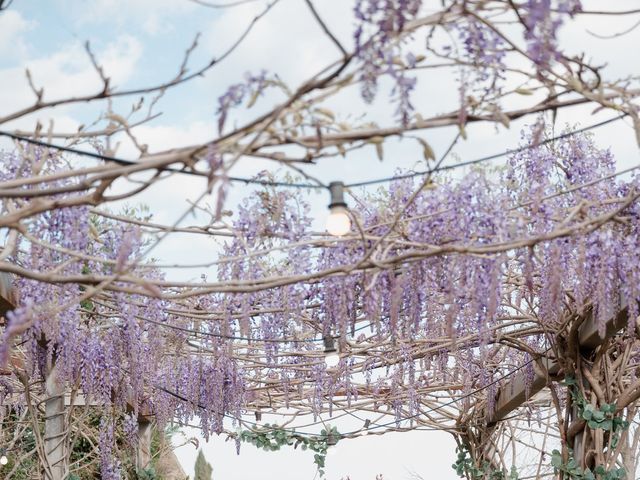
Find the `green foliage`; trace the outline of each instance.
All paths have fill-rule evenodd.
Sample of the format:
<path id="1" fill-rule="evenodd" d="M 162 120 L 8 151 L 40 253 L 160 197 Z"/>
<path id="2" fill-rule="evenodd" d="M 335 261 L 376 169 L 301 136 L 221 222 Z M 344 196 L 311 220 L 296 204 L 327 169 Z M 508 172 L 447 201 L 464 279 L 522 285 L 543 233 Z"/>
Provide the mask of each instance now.
<path id="1" fill-rule="evenodd" d="M 606 403 L 599 408 L 586 401 L 579 388 L 574 377 L 566 377 L 564 383 L 569 389 L 573 404 L 577 407 L 579 417 L 585 420 L 591 430 L 602 429 L 606 431 L 615 432 L 619 430 L 628 428 L 629 423 L 621 418 L 615 416 L 616 410 L 616 403 Z"/>
<path id="2" fill-rule="evenodd" d="M 153 467 L 149 467 L 142 470 L 137 471 L 136 474 L 137 480 L 160 480 L 160 478 Z"/>
<path id="3" fill-rule="evenodd" d="M 553 450 L 552 454 L 551 463 L 556 474 L 562 472 L 566 478 L 573 480 L 624 480 L 626 477 L 626 471 L 622 468 L 614 468 L 607 471 L 603 465 L 598 465 L 593 471 L 589 468 L 581 469 L 578 465 L 573 456 L 573 452 L 569 449 L 569 456 L 566 463 L 564 463 L 561 452 L 557 450 Z"/>
<path id="4" fill-rule="evenodd" d="M 72 471 L 66 480 L 93 480 L 100 477 L 100 466 L 94 446 L 99 433 L 100 421 L 104 413 L 103 408 L 89 407 L 85 410 L 82 435 L 78 430 L 74 430 L 69 461 Z M 151 465 L 143 470 L 136 470 L 135 463 L 135 451 L 128 442 L 121 428 L 116 429 L 116 450 L 123 469 L 123 478 L 135 480 L 162 480 L 154 468 L 162 448 L 171 441 L 171 436 L 180 430 L 178 426 L 169 426 L 164 431 L 153 428 L 152 432 L 151 453 Z M 28 452 L 35 452 L 35 437 L 31 426 L 27 426 L 21 437 L 16 443 L 11 453 L 8 457 L 9 463 L 5 466 L 0 468 L 0 480 L 4 473 L 13 469 L 17 458 L 21 459 L 11 478 L 17 480 L 30 480 L 37 478 L 41 467 L 37 454 L 24 455 Z M 8 422 L 14 422 L 20 417 L 11 409 L 3 421 Z M 44 423 L 40 422 L 40 436 L 44 435 Z"/>
<path id="5" fill-rule="evenodd" d="M 580 415 L 587 423 L 590 429 L 602 429 L 606 431 L 616 432 L 620 429 L 628 429 L 629 423 L 620 417 L 614 416 L 616 409 L 615 403 L 609 404 L 605 404 L 601 407 L 599 409 L 588 403 L 585 403 L 580 409 Z"/>
<path id="6" fill-rule="evenodd" d="M 574 377 L 566 377 L 564 383 L 569 389 L 572 400 L 578 411 L 578 416 L 586 422 L 589 428 L 593 430 L 600 429 L 611 433 L 611 447 L 615 448 L 619 442 L 621 430 L 626 430 L 629 426 L 629 422 L 625 420 L 620 416 L 615 416 L 616 410 L 616 403 L 606 403 L 599 408 L 586 401 L 579 388 Z"/>
<path id="7" fill-rule="evenodd" d="M 292 446 L 296 449 L 299 445 L 302 450 L 310 450 L 314 452 L 314 461 L 321 476 L 324 476 L 327 450 L 332 443 L 336 443 L 340 440 L 341 436 L 336 427 L 327 426 L 327 430 L 323 429 L 318 436 L 309 436 L 297 434 L 293 431 L 283 429 L 275 425 L 265 424 L 264 428 L 259 430 L 243 430 L 239 435 L 240 440 L 252 444 L 258 448 L 268 451 L 277 451 L 284 446 Z"/>
<path id="8" fill-rule="evenodd" d="M 472 480 L 476 479 L 489 480 L 519 480 L 517 469 L 513 465 L 508 474 L 504 471 L 493 468 L 489 462 L 484 461 L 480 467 L 474 462 L 468 449 L 461 445 L 456 448 L 457 456 L 456 462 L 451 466 L 461 478 L 466 478 Z"/>
<path id="9" fill-rule="evenodd" d="M 199 450 L 197 458 L 195 464 L 195 473 L 194 480 L 212 480 L 212 468 L 210 464 L 206 460 L 203 454 L 202 450 Z"/>

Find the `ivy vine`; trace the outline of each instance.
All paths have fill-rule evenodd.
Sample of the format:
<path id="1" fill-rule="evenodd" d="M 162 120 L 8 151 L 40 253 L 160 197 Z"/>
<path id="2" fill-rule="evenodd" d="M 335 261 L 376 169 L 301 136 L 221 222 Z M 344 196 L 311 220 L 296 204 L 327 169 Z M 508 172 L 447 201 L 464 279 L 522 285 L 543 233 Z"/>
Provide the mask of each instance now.
<path id="1" fill-rule="evenodd" d="M 461 445 L 456 448 L 457 458 L 452 467 L 461 478 L 465 478 L 473 480 L 477 479 L 490 480 L 519 480 L 517 469 L 512 466 L 508 475 L 504 470 L 496 469 L 488 462 L 484 461 L 480 467 L 474 462 L 468 449 L 465 446 Z"/>
<path id="2" fill-rule="evenodd" d="M 265 424 L 264 428 L 253 430 L 244 430 L 239 433 L 239 439 L 244 442 L 249 443 L 261 449 L 268 451 L 278 451 L 284 446 L 292 446 L 295 448 L 301 447 L 301 450 L 311 450 L 314 454 L 314 461 L 321 476 L 325 474 L 326 455 L 329 447 L 335 444 L 342 438 L 336 427 L 327 426 L 327 429 L 322 429 L 319 435 L 308 436 L 299 434 L 294 431 L 284 429 L 276 425 Z"/>
<path id="3" fill-rule="evenodd" d="M 557 450 L 553 450 L 552 454 L 551 463 L 556 474 L 561 472 L 565 474 L 565 478 L 573 480 L 624 480 L 626 477 L 626 472 L 624 468 L 615 468 L 608 470 L 602 465 L 596 466 L 593 471 L 589 468 L 581 469 L 573 456 L 573 452 L 569 449 L 569 457 L 566 463 L 563 460 L 561 452 Z"/>
<path id="4" fill-rule="evenodd" d="M 611 433 L 611 447 L 615 448 L 619 441 L 621 431 L 626 430 L 629 426 L 629 422 L 625 420 L 620 416 L 616 416 L 616 403 L 606 403 L 599 407 L 594 406 L 585 399 L 578 387 L 577 382 L 574 377 L 567 377 L 563 383 L 569 388 L 573 403 L 576 407 L 578 412 L 578 417 L 584 420 L 591 430 L 600 429 Z"/>
<path id="5" fill-rule="evenodd" d="M 611 437 L 611 448 L 615 448 L 620 440 L 620 433 L 629 427 L 629 423 L 620 416 L 616 416 L 616 403 L 605 403 L 598 407 L 587 401 L 578 387 L 575 377 L 567 376 L 563 383 L 569 390 L 573 404 L 576 408 L 578 418 L 584 420 L 589 428 L 593 430 L 600 429 L 610 433 Z M 573 452 L 570 448 L 568 459 L 564 462 L 560 450 L 552 450 L 551 464 L 554 468 L 555 473 L 563 472 L 566 478 L 573 480 L 622 480 L 626 478 L 626 472 L 624 468 L 614 468 L 607 470 L 604 465 L 598 465 L 592 471 L 589 467 L 581 469 L 573 456 Z"/>

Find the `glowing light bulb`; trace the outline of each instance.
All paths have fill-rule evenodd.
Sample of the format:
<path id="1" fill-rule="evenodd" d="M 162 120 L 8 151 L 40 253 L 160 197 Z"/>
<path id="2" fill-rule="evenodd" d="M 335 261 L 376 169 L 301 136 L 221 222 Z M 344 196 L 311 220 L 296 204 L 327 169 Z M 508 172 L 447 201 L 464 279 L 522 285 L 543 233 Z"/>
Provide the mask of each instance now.
<path id="1" fill-rule="evenodd" d="M 334 457 L 337 453 L 337 448 L 334 444 L 334 446 L 329 446 L 327 449 L 326 456 L 329 457 Z"/>
<path id="2" fill-rule="evenodd" d="M 339 363 L 340 362 L 340 358 L 337 352 L 326 353 L 324 360 L 325 360 L 325 364 L 328 368 L 332 368 L 336 367 Z"/>
<path id="3" fill-rule="evenodd" d="M 6 455 L 2 455 L 1 457 L 0 455 L 0 465 L 7 465 L 8 461 L 8 457 Z"/>
<path id="4" fill-rule="evenodd" d="M 351 228 L 351 221 L 344 198 L 344 184 L 341 182 L 331 182 L 329 185 L 329 191 L 331 196 L 331 200 L 329 206 L 329 214 L 327 218 L 326 227 L 328 233 L 334 236 L 341 236 L 347 234 Z"/>
<path id="5" fill-rule="evenodd" d="M 348 233 L 351 229 L 351 221 L 347 209 L 342 206 L 335 206 L 330 209 L 330 212 L 327 218 L 326 229 L 329 234 L 333 236 L 342 236 Z"/>

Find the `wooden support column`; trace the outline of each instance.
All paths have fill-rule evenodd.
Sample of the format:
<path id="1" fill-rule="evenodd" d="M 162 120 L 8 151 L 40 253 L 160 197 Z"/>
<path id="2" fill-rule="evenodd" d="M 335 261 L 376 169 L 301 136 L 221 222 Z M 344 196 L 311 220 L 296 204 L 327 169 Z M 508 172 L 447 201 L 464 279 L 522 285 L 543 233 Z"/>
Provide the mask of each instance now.
<path id="1" fill-rule="evenodd" d="M 537 363 L 534 368 L 534 377 L 529 387 L 527 396 L 527 387 L 526 372 L 521 370 L 514 374 L 508 382 L 499 389 L 496 399 L 495 407 L 493 412 L 487 412 L 486 420 L 488 425 L 492 425 L 508 416 L 511 412 L 521 406 L 525 401 L 543 389 L 553 380 L 559 380 L 558 375 L 564 378 L 559 366 L 552 357 L 543 357 L 540 362 L 544 368 L 540 368 Z M 590 312 L 578 332 L 578 338 L 580 349 L 584 352 L 592 351 L 599 346 L 607 339 L 626 327 L 628 319 L 628 313 L 627 302 L 622 300 L 620 309 L 617 314 L 608 320 L 605 325 L 605 334 L 602 338 L 599 333 L 597 321 Z"/>
<path id="2" fill-rule="evenodd" d="M 152 421 L 147 417 L 139 417 L 138 424 L 138 444 L 136 464 L 138 470 L 140 471 L 149 467 L 151 462 L 151 451 L 152 429 Z"/>
<path id="3" fill-rule="evenodd" d="M 138 442 L 136 456 L 136 467 L 139 472 L 151 466 L 151 449 L 153 426 L 153 414 L 145 403 L 143 401 L 141 405 L 139 402 L 138 413 Z M 138 403 L 131 394 L 128 407 L 133 411 L 134 402 Z"/>
<path id="4" fill-rule="evenodd" d="M 57 368 L 54 361 L 48 371 L 45 386 L 46 399 L 45 400 L 45 418 L 44 447 L 48 469 L 45 469 L 45 477 L 48 480 L 64 480 L 68 471 L 67 458 L 65 454 L 66 433 L 65 422 L 65 414 L 64 383 L 59 381 Z"/>
<path id="5" fill-rule="evenodd" d="M 12 284 L 11 277 L 6 273 L 0 271 L 0 317 L 4 316 L 6 312 L 15 308 L 15 293 L 12 288 Z"/>

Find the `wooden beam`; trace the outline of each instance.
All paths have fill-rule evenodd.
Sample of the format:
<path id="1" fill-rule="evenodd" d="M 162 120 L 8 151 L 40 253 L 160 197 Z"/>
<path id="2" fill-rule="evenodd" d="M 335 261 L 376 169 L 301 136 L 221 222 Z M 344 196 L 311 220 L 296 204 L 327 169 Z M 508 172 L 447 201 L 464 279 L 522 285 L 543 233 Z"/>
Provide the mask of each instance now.
<path id="1" fill-rule="evenodd" d="M 493 413 L 488 416 L 487 423 L 491 424 L 503 419 L 511 412 L 519 407 L 531 397 L 543 389 L 549 382 L 551 376 L 557 375 L 560 369 L 558 364 L 551 358 L 546 357 L 541 359 L 543 369 L 536 363 L 534 363 L 534 373 L 532 381 L 527 379 L 528 372 L 518 371 L 508 383 L 499 389 Z M 530 383 L 527 389 L 528 380 Z"/>
<path id="2" fill-rule="evenodd" d="M 498 390 L 495 405 L 493 412 L 487 412 L 486 418 L 487 424 L 491 425 L 503 419 L 513 411 L 519 407 L 531 397 L 543 389 L 553 380 L 557 380 L 559 374 L 561 374 L 559 366 L 552 357 L 543 357 L 541 361 L 543 369 L 536 363 L 534 367 L 534 375 L 527 390 L 527 373 L 521 370 L 514 374 L 510 380 Z M 607 339 L 613 336 L 627 325 L 628 319 L 628 309 L 626 301 L 622 300 L 620 309 L 617 314 L 608 320 L 605 325 L 605 334 L 602 338 L 599 333 L 597 320 L 594 315 L 589 314 L 578 332 L 578 339 L 581 351 L 590 351 L 595 349 Z"/>
<path id="3" fill-rule="evenodd" d="M 15 293 L 13 289 L 13 283 L 10 275 L 4 272 L 0 272 L 0 317 L 4 316 L 7 311 L 14 309 L 16 305 Z"/>
<path id="4" fill-rule="evenodd" d="M 578 334 L 580 348 L 584 351 L 589 351 L 593 350 L 603 343 L 607 339 L 613 336 L 618 332 L 626 327 L 628 323 L 628 305 L 626 301 L 621 302 L 622 306 L 616 315 L 614 316 L 605 323 L 605 336 L 601 337 L 598 330 L 598 323 L 594 316 L 590 315 L 581 327 Z"/>

